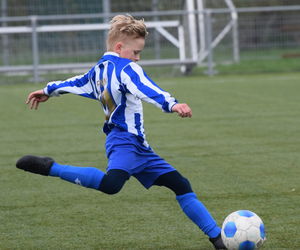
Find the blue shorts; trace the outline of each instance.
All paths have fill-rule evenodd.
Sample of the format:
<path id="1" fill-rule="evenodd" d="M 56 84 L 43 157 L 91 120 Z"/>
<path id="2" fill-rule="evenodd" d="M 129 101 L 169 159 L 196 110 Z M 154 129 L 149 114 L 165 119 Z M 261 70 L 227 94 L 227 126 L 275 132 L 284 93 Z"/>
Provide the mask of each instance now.
<path id="1" fill-rule="evenodd" d="M 113 129 L 108 135 L 106 141 L 106 153 L 108 158 L 108 162 L 107 171 L 114 169 L 120 169 L 125 171 L 136 178 L 146 188 L 150 188 L 158 177 L 163 174 L 177 170 L 159 156 L 149 147 L 143 146 L 143 141 L 133 134 L 125 131 L 121 131 L 117 129 Z"/>

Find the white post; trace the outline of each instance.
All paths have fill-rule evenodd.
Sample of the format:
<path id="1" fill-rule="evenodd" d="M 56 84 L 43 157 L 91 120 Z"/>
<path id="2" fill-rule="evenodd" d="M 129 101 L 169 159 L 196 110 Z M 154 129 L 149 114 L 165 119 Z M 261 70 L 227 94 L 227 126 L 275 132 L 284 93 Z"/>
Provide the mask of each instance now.
<path id="1" fill-rule="evenodd" d="M 239 46 L 238 29 L 238 14 L 236 8 L 233 3 L 232 0 L 225 0 L 226 3 L 231 12 L 231 18 L 233 22 L 232 29 L 233 48 L 233 56 L 234 62 L 239 62 L 240 59 L 239 54 Z"/>
<path id="2" fill-rule="evenodd" d="M 206 47 L 205 42 L 206 41 L 205 34 L 204 14 L 204 7 L 203 0 L 197 0 L 197 8 L 199 12 L 198 15 L 198 22 L 199 34 L 200 48 L 199 55 L 198 60 L 198 64 L 202 62 L 199 59 L 202 58 L 205 52 Z"/>
<path id="3" fill-rule="evenodd" d="M 102 5 L 103 13 L 106 14 L 103 20 L 104 23 L 108 24 L 110 20 L 110 16 L 111 10 L 110 0 L 102 0 Z M 105 50 L 107 49 L 106 46 L 106 42 L 108 31 L 105 30 L 103 33 L 103 39 L 102 42 L 103 40 L 102 48 L 103 46 Z M 100 46 L 101 48 L 101 43 Z M 104 47 L 103 45 L 104 43 Z"/>
<path id="4" fill-rule="evenodd" d="M 110 15 L 111 9 L 110 0 L 103 0 L 102 3 L 103 13 L 106 14 L 107 14 L 104 19 L 104 22 L 107 23 L 108 23 L 110 18 L 109 13 Z"/>
<path id="5" fill-rule="evenodd" d="M 33 81 L 36 83 L 38 83 L 39 79 L 39 50 L 38 43 L 37 24 L 37 16 L 31 16 L 32 37 L 32 48 L 33 66 Z"/>
<path id="6" fill-rule="evenodd" d="M 184 34 L 184 30 L 182 25 L 181 24 L 178 28 L 178 32 L 179 48 L 179 53 L 180 61 L 184 61 L 186 59 L 185 46 Z M 184 65 L 183 64 L 180 68 L 180 69 L 182 73 L 186 73 L 187 69 L 188 68 Z"/>
<path id="7" fill-rule="evenodd" d="M 191 48 L 191 55 L 192 59 L 196 62 L 198 57 L 197 42 L 197 34 L 196 23 L 195 12 L 194 14 L 195 9 L 194 0 L 186 0 L 187 5 L 188 17 L 189 35 L 190 44 Z"/>
<path id="8" fill-rule="evenodd" d="M 7 34 L 3 34 L 2 37 L 3 55 L 3 65 L 9 65 L 9 43 L 8 36 Z M 7 15 L 7 0 L 2 0 L 1 3 L 1 17 L 6 17 Z M 2 27 L 8 26 L 7 25 L 7 24 L 4 20 L 2 23 Z"/>
<path id="9" fill-rule="evenodd" d="M 214 54 L 212 42 L 213 42 L 213 37 L 212 23 L 211 12 L 208 8 L 205 13 L 205 17 L 206 33 L 206 42 L 208 54 L 207 62 L 208 66 L 208 69 L 206 73 L 210 76 L 211 76 L 217 73 L 214 69 L 213 52 Z"/>
<path id="10" fill-rule="evenodd" d="M 233 54 L 234 62 L 239 62 L 240 60 L 240 53 L 239 46 L 238 29 L 238 24 L 237 20 L 238 19 L 234 20 L 232 33 L 233 39 Z"/>
<path id="11" fill-rule="evenodd" d="M 160 50 L 160 36 L 159 32 L 155 29 L 154 30 L 154 44 L 155 58 L 158 59 L 160 58 L 161 51 Z M 158 0 L 152 0 L 152 11 L 158 11 Z M 153 21 L 159 21 L 159 19 L 157 15 L 153 15 Z"/>

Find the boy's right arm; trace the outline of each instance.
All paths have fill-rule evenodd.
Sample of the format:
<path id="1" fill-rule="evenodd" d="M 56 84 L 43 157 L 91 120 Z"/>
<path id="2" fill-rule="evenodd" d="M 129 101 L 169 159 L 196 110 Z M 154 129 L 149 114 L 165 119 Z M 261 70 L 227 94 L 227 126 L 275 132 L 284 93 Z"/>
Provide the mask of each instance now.
<path id="1" fill-rule="evenodd" d="M 37 109 L 40 102 L 44 102 L 48 100 L 51 96 L 58 96 L 62 94 L 69 93 L 75 94 L 89 98 L 96 99 L 95 89 L 92 85 L 93 83 L 89 80 L 88 73 L 70 78 L 64 81 L 59 81 L 49 82 L 45 88 L 40 90 L 35 91 L 29 94 L 26 101 L 26 104 L 29 104 L 31 109 Z"/>
<path id="2" fill-rule="evenodd" d="M 47 101 L 50 97 L 54 96 L 58 96 L 62 94 L 70 93 L 90 98 L 96 99 L 95 89 L 92 85 L 93 83 L 89 80 L 88 73 L 70 78 L 64 81 L 49 82 L 45 88 L 30 93 L 27 98 L 26 104 L 29 104 L 31 109 L 38 109 L 39 103 Z"/>
<path id="3" fill-rule="evenodd" d="M 51 97 L 54 96 L 60 96 L 58 95 L 69 93 L 78 95 L 94 99 L 96 99 L 95 86 L 93 86 L 93 82 L 89 79 L 89 74 L 90 72 L 86 73 L 86 74 L 73 77 L 63 81 L 59 81 L 49 82 L 45 88 L 43 89 L 45 94 Z"/>
<path id="4" fill-rule="evenodd" d="M 49 96 L 45 94 L 43 89 L 42 89 L 30 93 L 27 98 L 26 103 L 27 104 L 29 104 L 30 108 L 33 109 L 38 109 L 39 104 L 40 102 L 44 102 L 48 100 L 49 98 Z"/>

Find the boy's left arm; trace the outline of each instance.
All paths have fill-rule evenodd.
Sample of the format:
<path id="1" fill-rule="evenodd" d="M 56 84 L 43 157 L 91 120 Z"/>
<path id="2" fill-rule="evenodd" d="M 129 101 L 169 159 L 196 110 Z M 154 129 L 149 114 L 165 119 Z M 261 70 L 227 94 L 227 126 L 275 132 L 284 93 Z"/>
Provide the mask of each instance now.
<path id="1" fill-rule="evenodd" d="M 155 84 L 155 82 L 150 79 L 143 70 L 140 66 L 135 63 L 131 63 L 126 67 L 124 68 L 121 74 L 123 80 L 126 85 L 127 89 L 135 96 L 140 99 L 149 103 L 151 103 L 160 108 L 165 112 L 176 112 L 179 116 L 184 117 L 191 117 L 192 113 L 191 109 L 187 104 L 183 103 L 178 103 L 177 100 L 168 93 Z"/>

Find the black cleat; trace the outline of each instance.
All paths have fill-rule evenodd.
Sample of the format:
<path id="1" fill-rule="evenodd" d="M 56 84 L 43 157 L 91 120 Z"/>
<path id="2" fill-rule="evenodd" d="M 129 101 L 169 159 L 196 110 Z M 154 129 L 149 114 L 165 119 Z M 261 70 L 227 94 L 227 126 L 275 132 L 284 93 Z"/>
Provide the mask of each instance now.
<path id="1" fill-rule="evenodd" d="M 215 249 L 219 250 L 226 249 L 227 249 L 223 242 L 221 235 L 220 233 L 216 238 L 209 238 L 210 242 L 214 245 Z"/>
<path id="2" fill-rule="evenodd" d="M 48 157 L 40 157 L 31 155 L 27 155 L 22 157 L 17 161 L 16 166 L 17 168 L 22 169 L 25 171 L 28 171 L 37 174 L 48 176 L 52 165 L 53 165 L 54 161 L 52 158 Z"/>

